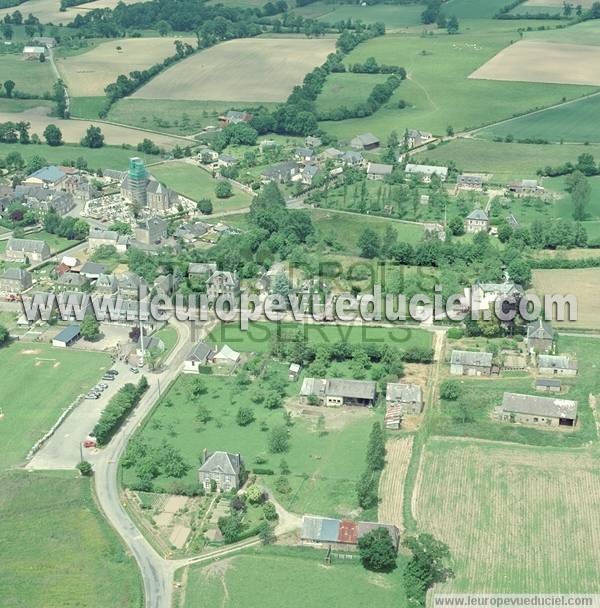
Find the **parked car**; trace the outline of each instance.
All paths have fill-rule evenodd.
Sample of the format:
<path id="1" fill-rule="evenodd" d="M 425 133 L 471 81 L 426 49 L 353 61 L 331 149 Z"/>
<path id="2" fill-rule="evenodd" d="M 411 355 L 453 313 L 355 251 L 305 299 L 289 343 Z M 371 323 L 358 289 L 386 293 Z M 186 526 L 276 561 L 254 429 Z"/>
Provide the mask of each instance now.
<path id="1" fill-rule="evenodd" d="M 101 390 L 104 390 L 108 388 L 108 385 L 104 383 L 101 383 L 97 385 Z"/>
<path id="2" fill-rule="evenodd" d="M 114 369 L 111 369 L 106 372 L 107 375 L 114 375 L 114 376 L 118 375 L 119 372 L 118 371 Z"/>
<path id="3" fill-rule="evenodd" d="M 94 400 L 99 398 L 100 396 L 99 394 L 95 393 L 89 393 L 85 395 L 85 399 L 90 399 L 90 400 L 94 399 Z"/>
<path id="4" fill-rule="evenodd" d="M 139 369 L 134 367 L 130 367 L 130 371 L 135 374 L 138 374 L 139 373 Z"/>
<path id="5" fill-rule="evenodd" d="M 105 381 L 114 381 L 114 376 L 110 375 L 103 375 L 101 379 Z"/>
<path id="6" fill-rule="evenodd" d="M 83 447 L 87 448 L 91 448 L 96 447 L 97 443 L 95 438 L 91 437 L 89 437 L 85 439 L 83 443 Z"/>

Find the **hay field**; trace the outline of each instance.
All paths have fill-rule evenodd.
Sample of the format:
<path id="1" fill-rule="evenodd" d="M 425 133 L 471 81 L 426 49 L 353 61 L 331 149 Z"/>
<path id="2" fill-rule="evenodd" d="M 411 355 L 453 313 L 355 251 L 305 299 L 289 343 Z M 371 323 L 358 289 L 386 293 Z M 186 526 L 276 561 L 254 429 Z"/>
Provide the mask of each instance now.
<path id="1" fill-rule="evenodd" d="M 597 550 L 600 539 L 600 472 L 595 458 L 588 451 L 528 448 L 493 443 L 433 438 L 424 450 L 416 482 L 413 503 L 419 526 L 447 543 L 454 560 L 455 578 L 435 588 L 439 592 L 465 592 L 596 593 L 600 591 L 600 555 Z"/>
<path id="2" fill-rule="evenodd" d="M 187 58 L 159 75 L 133 94 L 131 98 L 152 99 L 208 100 L 237 101 L 284 101 L 292 90 L 312 68 L 323 63 L 329 53 L 334 50 L 335 39 L 273 38 L 265 39 L 244 39 L 229 41 Z"/>
<path id="3" fill-rule="evenodd" d="M 395 438 L 386 442 L 386 465 L 380 479 L 379 491 L 380 501 L 378 508 L 378 522 L 396 525 L 400 530 L 404 530 L 403 519 L 403 507 L 404 487 L 410 461 L 414 436 L 406 436 L 399 438 Z"/>
<path id="4" fill-rule="evenodd" d="M 0 112 L 0 122 L 24 120 L 31 123 L 31 133 L 37 133 L 42 139 L 42 134 L 47 124 L 54 124 L 61 130 L 65 143 L 78 143 L 85 133 L 88 127 L 93 124 L 100 127 L 105 137 L 105 145 L 116 145 L 127 144 L 136 145 L 146 138 L 152 139 L 157 145 L 172 149 L 176 144 L 183 145 L 188 145 L 191 141 L 174 136 L 158 134 L 128 127 L 113 125 L 99 121 L 92 121 L 72 119 L 68 120 L 47 116 L 48 107 L 30 109 L 20 113 Z"/>
<path id="5" fill-rule="evenodd" d="M 533 290 L 539 294 L 552 294 L 556 293 L 567 294 L 573 294 L 577 298 L 578 312 L 578 320 L 574 322 L 552 322 L 559 327 L 581 328 L 600 328 L 600 302 L 597 297 L 598 287 L 600 283 L 600 268 L 583 268 L 565 270 L 561 269 L 553 270 L 538 269 L 533 271 Z"/>
<path id="6" fill-rule="evenodd" d="M 70 23 L 79 14 L 85 14 L 86 11 L 98 8 L 113 8 L 118 4 L 119 0 L 98 0 L 74 7 L 70 7 L 64 12 L 60 12 L 60 0 L 28 0 L 17 6 L 6 8 L 0 10 L 0 20 L 7 14 L 11 14 L 17 9 L 25 16 L 32 14 L 36 17 L 43 23 L 52 23 L 56 25 Z M 126 4 L 133 4 L 143 0 L 122 0 Z"/>
<path id="7" fill-rule="evenodd" d="M 175 53 L 174 38 L 144 38 L 118 39 L 105 42 L 84 53 L 64 58 L 57 61 L 58 67 L 72 95 L 77 97 L 104 95 L 104 89 L 109 83 L 114 82 L 120 74 L 127 74 L 135 70 L 141 71 L 163 60 L 167 57 Z M 181 41 L 196 44 L 192 38 L 185 38 Z"/>
<path id="8" fill-rule="evenodd" d="M 593 85 L 600 85 L 600 74 L 596 67 L 600 61 L 600 48 L 591 45 L 561 44 L 524 40 L 507 47 L 470 75 L 469 78 L 475 79 L 530 82 L 564 84 Z"/>

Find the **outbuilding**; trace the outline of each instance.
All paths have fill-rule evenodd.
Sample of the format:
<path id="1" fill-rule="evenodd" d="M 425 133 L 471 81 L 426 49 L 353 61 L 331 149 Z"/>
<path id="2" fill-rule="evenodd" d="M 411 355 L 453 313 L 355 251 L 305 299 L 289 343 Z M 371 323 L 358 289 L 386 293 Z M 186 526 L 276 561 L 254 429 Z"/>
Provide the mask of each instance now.
<path id="1" fill-rule="evenodd" d="M 65 348 L 71 345 L 79 339 L 81 335 L 80 330 L 80 324 L 73 324 L 66 327 L 55 336 L 52 341 L 52 345 L 56 347 L 60 347 Z"/>

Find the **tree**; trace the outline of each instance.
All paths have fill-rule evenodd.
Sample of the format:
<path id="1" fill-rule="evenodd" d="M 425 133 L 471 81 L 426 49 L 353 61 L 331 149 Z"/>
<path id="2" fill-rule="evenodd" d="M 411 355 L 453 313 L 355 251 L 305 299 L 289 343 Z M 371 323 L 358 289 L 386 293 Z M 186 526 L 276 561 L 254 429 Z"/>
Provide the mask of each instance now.
<path id="1" fill-rule="evenodd" d="M 218 522 L 218 526 L 224 538 L 225 543 L 229 544 L 237 541 L 242 529 L 242 521 L 240 516 L 238 514 L 219 518 Z"/>
<path id="2" fill-rule="evenodd" d="M 122 235 L 130 235 L 134 233 L 131 227 L 128 223 L 118 220 L 110 224 L 109 230 L 116 232 Z"/>
<path id="3" fill-rule="evenodd" d="M 197 210 L 201 212 L 204 215 L 208 215 L 212 214 L 213 210 L 213 205 L 210 199 L 205 198 L 201 199 L 197 202 Z"/>
<path id="4" fill-rule="evenodd" d="M 259 524 L 259 537 L 261 541 L 262 545 L 266 545 L 274 543 L 276 539 L 274 532 L 271 525 L 266 521 L 264 521 Z"/>
<path id="5" fill-rule="evenodd" d="M 269 451 L 273 453 L 283 453 L 288 451 L 289 447 L 289 435 L 287 427 L 284 425 L 277 425 L 272 428 L 269 434 L 268 443 Z"/>
<path id="6" fill-rule="evenodd" d="M 378 499 L 377 493 L 376 476 L 372 471 L 366 470 L 359 479 L 356 486 L 357 500 L 360 507 L 364 509 L 369 509 L 377 505 Z"/>
<path id="7" fill-rule="evenodd" d="M 228 181 L 224 180 L 220 180 L 217 184 L 215 188 L 215 193 L 216 197 L 222 199 L 231 197 L 233 193 L 233 190 L 231 185 Z"/>
<path id="8" fill-rule="evenodd" d="M 89 341 L 93 341 L 97 339 L 100 335 L 100 328 L 98 320 L 92 315 L 86 315 L 81 324 L 80 328 L 81 334 L 84 339 Z"/>
<path id="9" fill-rule="evenodd" d="M 207 392 L 207 387 L 205 381 L 201 378 L 195 378 L 192 383 L 190 391 L 191 396 L 195 399 Z"/>
<path id="10" fill-rule="evenodd" d="M 453 572 L 446 564 L 450 557 L 449 548 L 442 542 L 437 540 L 431 534 L 423 533 L 416 536 L 407 536 L 402 543 L 413 555 L 405 567 L 403 575 L 405 590 L 410 603 L 415 603 L 424 607 L 427 591 L 436 583 L 443 582 L 452 577 Z"/>
<path id="11" fill-rule="evenodd" d="M 93 125 L 90 125 L 87 130 L 85 136 L 81 139 L 80 143 L 82 146 L 94 149 L 101 148 L 104 144 L 104 136 L 101 131 L 100 127 L 97 127 Z"/>
<path id="12" fill-rule="evenodd" d="M 163 37 L 167 35 L 171 30 L 171 26 L 168 22 L 164 20 L 161 20 L 156 23 L 156 28 L 159 33 L 160 36 Z"/>
<path id="13" fill-rule="evenodd" d="M 255 416 L 253 410 L 249 407 L 245 407 L 243 406 L 238 409 L 236 416 L 236 421 L 239 426 L 247 426 L 255 420 Z"/>
<path id="14" fill-rule="evenodd" d="M 454 34 L 458 33 L 459 29 L 459 22 L 456 16 L 455 17 L 454 15 L 449 18 L 447 22 L 447 26 L 446 26 L 448 34 Z"/>
<path id="15" fill-rule="evenodd" d="M 62 134 L 60 130 L 57 126 L 53 124 L 48 124 L 43 133 L 45 139 L 47 144 L 54 147 L 62 145 Z"/>
<path id="16" fill-rule="evenodd" d="M 444 380 L 440 387 L 440 395 L 442 399 L 455 401 L 459 397 L 460 393 L 460 386 L 457 380 Z"/>
<path id="17" fill-rule="evenodd" d="M 255 505 L 261 502 L 263 497 L 263 493 L 259 486 L 253 484 L 246 490 L 245 494 L 250 504 Z"/>
<path id="18" fill-rule="evenodd" d="M 451 232 L 455 236 L 460 236 L 465 233 L 464 222 L 462 218 L 458 216 L 454 216 L 448 223 L 448 226 Z"/>
<path id="19" fill-rule="evenodd" d="M 5 344 L 8 343 L 10 336 L 8 329 L 3 325 L 0 325 L 0 346 Z"/>
<path id="20" fill-rule="evenodd" d="M 381 424 L 378 422 L 374 422 L 369 438 L 367 449 L 367 457 L 366 455 L 368 469 L 372 471 L 381 471 L 385 465 L 385 439 L 383 430 Z"/>
<path id="21" fill-rule="evenodd" d="M 570 193 L 573 206 L 572 213 L 574 220 L 581 221 L 585 219 L 586 215 L 586 209 L 591 197 L 591 187 L 587 178 L 581 171 L 576 171 L 568 177 L 566 181 L 567 187 Z"/>
<path id="22" fill-rule="evenodd" d="M 5 88 L 7 98 L 11 98 L 12 96 L 13 91 L 15 87 L 16 86 L 14 81 L 9 79 L 4 82 L 4 90 Z"/>
<path id="23" fill-rule="evenodd" d="M 78 464 L 76 468 L 79 470 L 81 475 L 84 476 L 91 476 L 93 472 L 93 470 L 92 466 L 90 462 L 85 460 L 81 460 Z"/>
<path id="24" fill-rule="evenodd" d="M 273 521 L 278 519 L 277 511 L 275 506 L 272 502 L 266 501 L 263 506 L 263 515 L 267 521 Z"/>
<path id="25" fill-rule="evenodd" d="M 361 233 L 358 240 L 358 245 L 361 257 L 372 259 L 378 256 L 380 252 L 380 239 L 378 234 L 373 230 L 369 228 L 365 228 Z"/>
<path id="26" fill-rule="evenodd" d="M 396 564 L 397 552 L 389 532 L 386 528 L 381 527 L 375 529 L 359 538 L 358 542 L 358 546 L 361 562 L 366 569 L 377 572 L 390 572 L 396 568 Z"/>
<path id="27" fill-rule="evenodd" d="M 507 222 L 503 221 L 498 226 L 498 237 L 499 241 L 503 243 L 507 243 L 510 239 L 513 233 L 513 229 Z"/>

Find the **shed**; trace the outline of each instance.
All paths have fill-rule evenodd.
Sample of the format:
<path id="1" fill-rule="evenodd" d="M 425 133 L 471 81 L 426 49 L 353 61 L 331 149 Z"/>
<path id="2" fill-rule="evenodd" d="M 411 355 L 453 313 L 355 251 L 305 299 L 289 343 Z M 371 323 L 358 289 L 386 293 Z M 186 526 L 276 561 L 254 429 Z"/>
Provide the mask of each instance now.
<path id="1" fill-rule="evenodd" d="M 80 324 L 73 324 L 66 327 L 55 336 L 52 341 L 52 345 L 56 347 L 61 347 L 65 348 L 73 344 L 80 336 Z"/>

